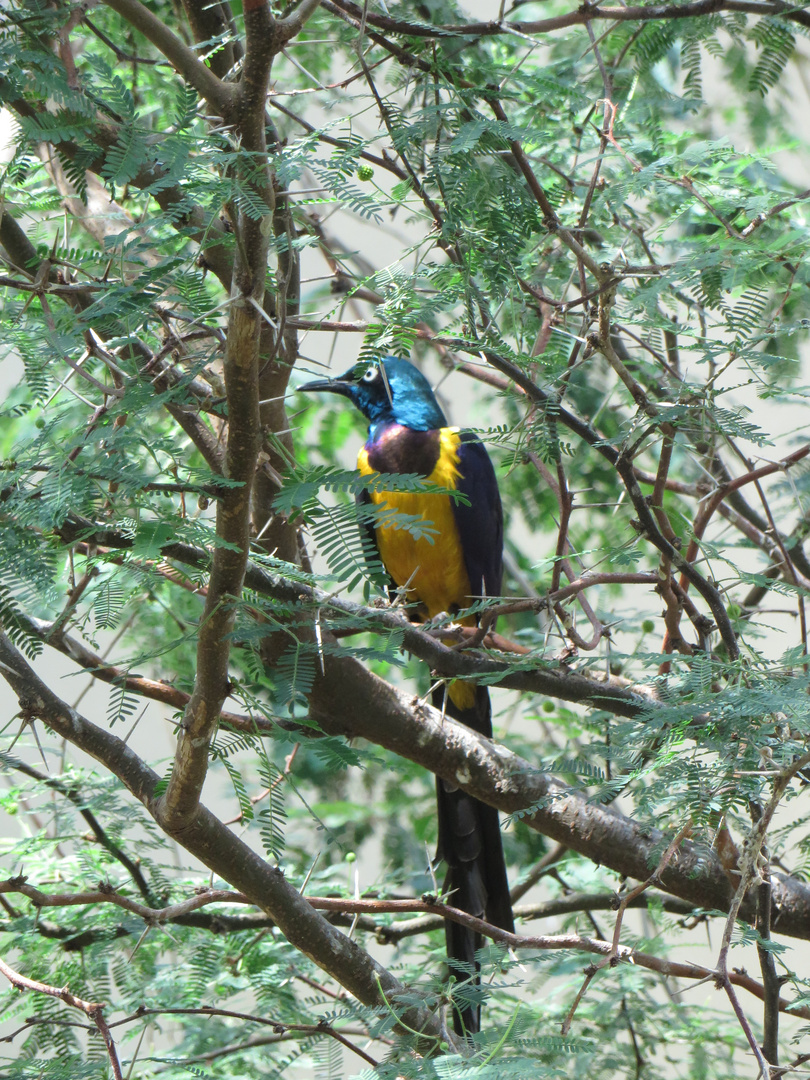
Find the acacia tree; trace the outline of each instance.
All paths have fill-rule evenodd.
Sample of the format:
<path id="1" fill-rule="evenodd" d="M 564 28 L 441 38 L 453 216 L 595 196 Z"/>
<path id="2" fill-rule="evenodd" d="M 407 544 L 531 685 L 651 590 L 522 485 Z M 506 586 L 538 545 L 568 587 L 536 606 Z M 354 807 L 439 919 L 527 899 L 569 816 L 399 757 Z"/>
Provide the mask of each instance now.
<path id="1" fill-rule="evenodd" d="M 768 153 L 737 150 L 702 97 L 701 65 L 725 83 L 724 115 L 744 145 L 795 140 L 785 90 L 810 14 L 781 0 L 712 0 L 628 7 L 517 4 L 480 23 L 448 0 L 418 6 L 318 0 L 282 5 L 110 0 L 93 5 L 17 0 L 0 15 L 0 93 L 14 132 L 2 179 L 4 365 L 25 374 L 5 391 L 0 432 L 0 670 L 11 691 L 1 739 L 11 826 L 0 887 L 6 1076 L 609 1076 L 770 1077 L 805 1060 L 800 1022 L 810 1020 L 810 985 L 795 943 L 810 936 L 805 810 L 808 710 L 805 408 L 799 355 L 807 336 L 807 193 L 792 187 Z M 295 397 L 302 378 L 391 355 L 410 356 L 434 378 L 454 423 L 477 428 L 496 458 L 508 525 L 504 595 L 479 604 L 480 629 L 412 622 L 363 561 L 353 502 L 361 481 L 346 464 L 364 432 L 350 409 Z M 476 923 L 441 895 L 426 853 L 435 841 L 431 772 L 502 811 L 518 934 Z M 484 1031 L 465 1043 L 449 1032 L 443 920 L 467 922 L 496 945 L 481 953 Z M 489 742 L 428 706 L 428 687 L 452 676 L 490 684 L 502 743 Z M 53 654 L 109 689 L 107 716 L 82 709 L 48 663 Z M 154 732 L 173 716 L 174 760 L 165 761 Z M 734 950 L 746 944 L 755 967 L 742 971 Z"/>

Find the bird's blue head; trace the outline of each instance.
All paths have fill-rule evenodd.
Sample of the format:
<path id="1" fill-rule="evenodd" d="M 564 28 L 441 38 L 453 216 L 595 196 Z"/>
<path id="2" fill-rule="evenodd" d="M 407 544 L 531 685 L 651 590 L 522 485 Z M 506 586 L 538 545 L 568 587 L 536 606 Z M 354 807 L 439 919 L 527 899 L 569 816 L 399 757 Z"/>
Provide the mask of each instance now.
<path id="1" fill-rule="evenodd" d="M 369 421 L 370 431 L 392 422 L 417 430 L 427 431 L 447 426 L 447 421 L 427 380 L 417 368 L 408 361 L 387 356 L 382 362 L 356 366 L 335 379 L 319 380 L 298 387 L 302 391 L 326 391 L 339 394 L 350 399 Z"/>

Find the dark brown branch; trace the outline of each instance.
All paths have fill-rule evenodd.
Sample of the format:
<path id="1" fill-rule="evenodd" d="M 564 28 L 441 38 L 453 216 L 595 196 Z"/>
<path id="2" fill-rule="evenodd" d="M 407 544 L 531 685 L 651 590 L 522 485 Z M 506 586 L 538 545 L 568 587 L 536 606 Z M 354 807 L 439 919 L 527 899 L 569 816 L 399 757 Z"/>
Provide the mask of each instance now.
<path id="1" fill-rule="evenodd" d="M 615 911 L 618 902 L 617 893 L 574 893 L 534 904 L 513 905 L 514 917 L 524 923 L 537 919 L 551 918 L 565 915 L 595 911 Z M 371 918 L 360 917 L 357 924 L 359 928 L 373 933 L 382 944 L 395 943 L 404 938 L 439 929 L 444 922 L 440 915 L 428 915 L 391 924 L 380 925 Z M 656 890 L 653 894 L 656 905 L 669 912 L 686 917 L 690 916 L 694 909 L 689 903 Z M 645 894 L 630 902 L 629 907 L 648 909 L 650 905 Z"/>
<path id="2" fill-rule="evenodd" d="M 796 204 L 810 199 L 810 189 L 807 189 L 795 197 L 780 202 L 768 210 L 756 215 L 746 227 L 741 230 L 740 238 L 746 238 L 768 220 Z"/>
<path id="3" fill-rule="evenodd" d="M 689 3 L 622 7 L 614 8 L 588 4 L 566 14 L 535 21 L 500 21 L 472 22 L 464 24 L 430 25 L 425 22 L 411 22 L 365 10 L 350 0 L 334 0 L 334 5 L 359 21 L 362 17 L 370 25 L 390 33 L 432 39 L 459 36 L 489 37 L 516 32 L 529 35 L 544 34 L 593 21 L 641 22 L 697 18 L 723 11 L 740 12 L 762 17 L 780 16 L 804 26 L 810 26 L 810 15 L 805 10 L 783 0 L 695 0 Z"/>
<path id="4" fill-rule="evenodd" d="M 759 936 L 757 949 L 764 991 L 763 996 L 763 1034 L 762 1049 L 763 1055 L 770 1064 L 778 1065 L 778 1034 L 779 1028 L 780 982 L 773 953 L 767 946 L 771 939 L 771 902 L 770 869 L 763 874 L 763 879 L 757 890 L 757 911 L 756 926 Z"/>
<path id="5" fill-rule="evenodd" d="M 774 773 L 770 798 L 753 823 L 745 840 L 739 862 L 739 881 L 731 900 L 718 955 L 715 980 L 717 986 L 724 989 L 743 1032 L 759 1065 L 763 1077 L 769 1077 L 768 1064 L 735 994 L 728 967 L 728 958 L 733 932 L 744 904 L 750 901 L 749 888 L 759 875 L 759 857 L 774 815 L 793 778 L 810 763 L 810 752 L 806 752 L 787 767 Z M 772 913 L 769 920 L 773 926 Z"/>
<path id="6" fill-rule="evenodd" d="M 168 59 L 183 78 L 200 93 L 217 113 L 224 117 L 229 116 L 233 100 L 232 88 L 223 83 L 199 58 L 196 53 L 181 41 L 163 22 L 138 0 L 103 0 L 106 4 L 145 36 Z"/>
<path id="7" fill-rule="evenodd" d="M 631 457 L 620 453 L 603 439 L 587 424 L 561 406 L 555 409 L 558 420 L 609 461 L 620 475 L 638 517 L 635 527 L 644 536 L 675 565 L 694 586 L 707 603 L 731 659 L 736 659 L 739 654 L 739 647 L 720 592 L 686 559 L 660 531 L 653 514 L 638 485 Z M 550 398 L 549 393 L 536 385 L 529 376 L 510 360 L 487 346 L 473 345 L 463 339 L 445 339 L 444 342 L 461 351 L 483 354 L 496 369 L 508 375 L 534 403 L 546 405 Z"/>
<path id="8" fill-rule="evenodd" d="M 299 605 L 303 603 L 366 620 L 369 625 L 402 633 L 404 647 L 444 675 L 500 674 L 499 684 L 515 689 L 528 690 L 570 701 L 586 702 L 609 709 L 619 715 L 634 716 L 647 707 L 655 707 L 655 694 L 643 686 L 632 686 L 618 679 L 605 680 L 563 668 L 542 668 L 511 671 L 510 664 L 454 649 L 410 621 L 398 610 L 367 607 L 268 573 L 251 562 L 246 573 L 246 585 L 260 594 Z M 208 554 L 185 545 L 174 544 L 164 547 L 165 556 L 196 566 L 207 566 Z"/>
<path id="9" fill-rule="evenodd" d="M 579 262 L 588 268 L 601 285 L 611 273 L 605 272 L 568 229 L 564 227 L 535 174 L 528 159 L 521 146 L 516 140 L 512 139 L 509 143 L 514 158 L 533 196 L 542 210 L 546 225 L 576 257 Z M 488 103 L 497 119 L 508 126 L 509 121 L 499 99 L 489 96 Z"/>
<path id="10" fill-rule="evenodd" d="M 810 454 L 810 446 L 804 446 L 778 462 L 773 462 L 756 469 L 752 469 L 744 475 L 721 484 L 707 497 L 693 525 L 694 536 L 686 553 L 686 559 L 691 563 L 697 558 L 699 543 L 714 512 L 727 497 L 749 483 L 754 483 L 763 477 L 787 470 Z M 688 580 L 683 576 L 680 584 L 682 589 L 688 589 Z"/>
<path id="11" fill-rule="evenodd" d="M 83 1012 L 92 1020 L 104 1042 L 115 1080 L 124 1080 L 115 1045 L 111 1033 L 103 1015 L 103 1004 L 88 1002 L 72 994 L 67 987 L 58 988 L 26 977 L 8 966 L 4 961 L 0 958 L 0 972 L 20 991 L 32 991 L 56 998 Z"/>
<path id="12" fill-rule="evenodd" d="M 365 620 L 369 630 L 394 630 L 403 635 L 404 647 L 441 674 L 452 676 L 498 675 L 499 685 L 607 709 L 621 716 L 636 717 L 644 708 L 655 708 L 657 699 L 654 689 L 616 677 L 573 671 L 565 667 L 541 666 L 513 671 L 507 662 L 469 652 L 472 642 L 464 642 L 464 649 L 446 645 L 439 634 L 412 623 L 399 610 L 367 607 L 267 572 L 254 563 L 248 563 L 244 584 L 261 595 L 298 605 L 304 604 Z M 99 529 L 93 532 L 93 522 L 74 517 L 63 525 L 61 535 L 66 542 L 74 542 L 80 537 L 90 537 L 99 547 L 130 548 L 132 539 L 113 530 Z M 168 691 L 165 684 L 128 675 L 126 670 L 104 666 L 96 674 L 102 679 L 107 670 L 119 673 L 133 691 L 170 704 L 183 703 L 185 696 L 182 691 Z M 212 559 L 207 551 L 184 544 L 170 543 L 161 548 L 164 556 L 194 567 L 207 569 Z M 271 730 L 266 719 L 219 713 L 225 720 L 240 730 L 260 733 Z M 578 593 L 590 583 L 599 583 L 600 575 L 585 575 L 559 591 L 562 598 Z M 541 610 L 545 602 L 532 599 L 508 602 L 503 606 L 510 611 Z M 85 647 L 76 641 L 74 660 L 94 670 L 93 654 L 84 657 Z M 654 583 L 653 574 L 608 575 L 610 580 L 629 580 Z M 493 645 L 497 647 L 499 637 L 490 635 Z M 30 624 L 35 629 L 39 622 L 31 619 Z M 117 676 L 108 680 L 117 684 Z"/>
<path id="13" fill-rule="evenodd" d="M 108 663 L 77 639 L 63 632 L 53 633 L 53 623 L 28 617 L 20 613 L 18 617 L 28 632 L 73 661 L 95 678 L 105 683 L 121 688 L 138 695 L 182 710 L 188 705 L 191 695 L 170 683 L 131 673 L 127 668 Z M 270 734 L 278 732 L 278 725 L 262 716 L 251 716 L 222 710 L 219 714 L 219 722 L 249 734 Z"/>
<path id="14" fill-rule="evenodd" d="M 333 137 L 321 131 L 316 127 L 280 103 L 272 94 L 268 100 L 268 104 L 288 117 L 310 134 L 316 134 L 320 142 L 340 148 L 349 148 L 350 144 L 347 140 Z M 391 173 L 401 179 L 406 179 L 407 173 L 394 160 L 386 156 L 380 156 L 362 149 L 358 155 L 363 159 Z M 355 75 L 352 79 L 359 77 Z M 337 84 L 341 86 L 345 84 Z"/>

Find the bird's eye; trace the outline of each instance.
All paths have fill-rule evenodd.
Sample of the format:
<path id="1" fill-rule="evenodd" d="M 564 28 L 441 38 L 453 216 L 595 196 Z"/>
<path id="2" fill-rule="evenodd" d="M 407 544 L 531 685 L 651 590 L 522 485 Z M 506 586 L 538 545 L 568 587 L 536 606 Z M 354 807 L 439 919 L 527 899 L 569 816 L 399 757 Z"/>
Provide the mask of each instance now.
<path id="1" fill-rule="evenodd" d="M 373 382 L 378 378 L 379 372 L 377 365 L 371 365 L 362 376 L 362 381 L 369 383 Z"/>

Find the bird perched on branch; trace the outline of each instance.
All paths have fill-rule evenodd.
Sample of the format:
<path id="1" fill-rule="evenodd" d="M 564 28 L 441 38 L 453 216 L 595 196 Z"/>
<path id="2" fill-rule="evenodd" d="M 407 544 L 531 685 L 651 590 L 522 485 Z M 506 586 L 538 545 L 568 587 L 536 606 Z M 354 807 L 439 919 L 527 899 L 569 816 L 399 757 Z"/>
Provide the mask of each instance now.
<path id="1" fill-rule="evenodd" d="M 369 420 L 368 438 L 358 455 L 360 474 L 417 474 L 425 479 L 425 489 L 380 491 L 373 487 L 363 492 L 360 500 L 396 512 L 387 524 L 382 514 L 370 528 L 370 537 L 394 586 L 405 591 L 420 620 L 467 609 L 477 598 L 501 595 L 503 535 L 502 509 L 495 473 L 486 449 L 473 433 L 450 427 L 425 377 L 410 362 L 388 356 L 383 362 L 355 367 L 337 378 L 306 383 L 301 391 L 328 391 L 348 398 Z M 506 930 L 513 931 L 513 918 L 497 811 L 473 798 L 446 780 L 437 777 L 438 843 L 437 857 L 447 863 L 445 890 L 449 904 Z M 490 699 L 487 687 L 456 680 L 433 691 L 433 705 L 485 736 L 492 736 Z M 482 945 L 482 937 L 461 925 L 445 920 L 449 969 L 458 982 L 477 982 L 476 949 Z M 480 1028 L 480 1008 L 472 995 L 454 1007 L 454 1028 L 458 1034 L 472 1034 Z M 407 526 L 414 519 L 425 523 L 424 529 Z M 461 621 L 473 626 L 477 619 L 469 615 Z M 451 492 L 458 491 L 463 498 L 455 499 Z"/>

